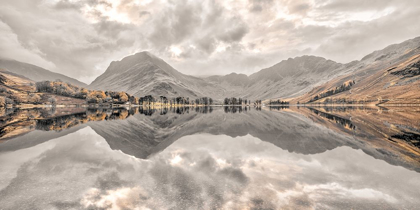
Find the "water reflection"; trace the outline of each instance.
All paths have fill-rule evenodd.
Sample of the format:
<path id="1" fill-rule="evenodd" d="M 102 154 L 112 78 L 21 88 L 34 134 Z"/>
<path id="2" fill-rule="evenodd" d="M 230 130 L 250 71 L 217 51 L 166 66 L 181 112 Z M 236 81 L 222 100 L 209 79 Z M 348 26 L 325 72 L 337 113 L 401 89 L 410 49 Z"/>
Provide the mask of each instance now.
<path id="1" fill-rule="evenodd" d="M 342 118 L 332 114 L 330 114 L 327 112 L 322 112 L 314 108 L 310 107 L 307 108 L 317 115 L 321 117 L 323 117 L 336 122 L 336 123 L 340 124 L 346 128 L 353 130 L 357 129 L 356 128 L 355 125 L 353 125 L 349 119 Z M 347 107 L 343 109 L 339 109 L 340 111 L 344 111 L 344 113 L 347 109 Z M 334 110 L 330 108 L 326 108 L 326 111 L 331 111 Z"/>
<path id="2" fill-rule="evenodd" d="M 138 109 L 139 113 L 145 115 L 150 116 L 157 113 L 157 114 L 164 115 L 169 114 L 167 113 L 186 114 L 190 113 L 190 111 L 203 114 L 212 113 L 213 109 L 213 107 L 205 106 L 195 107 L 181 106 L 179 107 L 168 107 L 158 108 L 154 108 L 146 107 L 148 108 L 140 107 Z"/>
<path id="3" fill-rule="evenodd" d="M 179 107 L 170 109 L 100 109 L 6 110 L 0 120 L 1 125 L 0 162 L 2 169 L 0 173 L 0 196 L 5 209 L 25 208 L 48 209 L 131 209 L 135 208 L 166 209 L 311 209 L 403 208 L 414 209 L 420 204 L 416 197 L 420 190 L 419 119 L 419 110 L 413 110 L 374 108 L 292 107 L 273 107 L 260 109 L 245 107 Z"/>

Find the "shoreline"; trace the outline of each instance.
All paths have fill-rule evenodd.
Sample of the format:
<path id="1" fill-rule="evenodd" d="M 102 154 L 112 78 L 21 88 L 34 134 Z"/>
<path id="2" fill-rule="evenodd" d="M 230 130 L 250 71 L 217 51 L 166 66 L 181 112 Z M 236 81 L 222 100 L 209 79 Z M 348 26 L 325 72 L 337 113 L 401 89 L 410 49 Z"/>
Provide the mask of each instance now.
<path id="1" fill-rule="evenodd" d="M 168 107 L 166 108 L 177 107 L 420 107 L 420 104 L 301 104 L 267 105 L 261 105 L 257 106 L 251 105 L 223 105 L 219 104 L 205 105 L 159 105 L 161 104 L 155 105 L 137 105 L 115 104 L 110 105 L 90 104 L 92 105 L 86 104 L 74 104 L 66 105 L 62 104 L 56 105 L 46 105 L 24 104 L 19 105 L 1 107 L 4 108 L 13 108 L 24 109 L 47 108 L 132 108 L 136 107 L 153 108 L 163 108 Z"/>

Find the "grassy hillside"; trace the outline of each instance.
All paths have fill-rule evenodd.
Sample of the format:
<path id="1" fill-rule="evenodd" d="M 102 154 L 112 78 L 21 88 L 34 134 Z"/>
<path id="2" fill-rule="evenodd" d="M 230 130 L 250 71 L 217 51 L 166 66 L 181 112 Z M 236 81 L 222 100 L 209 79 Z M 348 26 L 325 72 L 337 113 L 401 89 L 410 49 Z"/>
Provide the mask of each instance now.
<path id="1" fill-rule="evenodd" d="M 302 96 L 289 99 L 290 103 L 335 104 L 381 104 L 385 105 L 406 104 L 420 104 L 420 37 L 397 45 L 392 45 L 380 51 L 376 51 L 359 61 L 358 70 L 343 76 L 341 76 L 315 88 Z M 347 87 L 339 91 L 335 91 L 343 86 Z M 354 83 L 349 85 L 349 80 Z"/>

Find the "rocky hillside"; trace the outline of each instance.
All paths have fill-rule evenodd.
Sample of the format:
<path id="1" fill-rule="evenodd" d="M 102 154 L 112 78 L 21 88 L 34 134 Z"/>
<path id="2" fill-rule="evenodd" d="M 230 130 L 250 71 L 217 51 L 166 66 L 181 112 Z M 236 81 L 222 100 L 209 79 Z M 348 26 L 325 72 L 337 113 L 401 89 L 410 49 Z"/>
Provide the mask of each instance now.
<path id="1" fill-rule="evenodd" d="M 292 102 L 333 103 L 371 103 L 375 104 L 382 103 L 394 104 L 403 103 L 420 103 L 420 92 L 420 37 L 398 44 L 395 44 L 374 52 L 366 56 L 360 61 L 353 65 L 354 71 L 336 78 L 315 88 L 303 96 L 293 99 Z M 350 80 L 353 84 L 351 87 L 345 88 L 344 91 L 335 91 L 347 85 Z"/>
<path id="2" fill-rule="evenodd" d="M 205 96 L 211 97 L 219 101 L 226 97 L 239 97 L 252 100 L 258 100 L 287 98 L 293 102 L 320 102 L 317 100 L 333 94 L 342 98 L 348 97 L 352 100 L 366 100 L 370 101 L 376 98 L 383 98 L 391 100 L 399 100 L 396 95 L 413 100 L 415 96 L 414 92 L 419 86 L 411 87 L 418 82 L 418 57 L 420 38 L 416 38 L 399 44 L 395 44 L 381 50 L 376 51 L 366 56 L 361 61 L 355 61 L 345 64 L 341 64 L 321 57 L 311 56 L 303 56 L 284 60 L 273 66 L 259 71 L 249 76 L 242 74 L 233 73 L 223 76 L 212 76 L 202 79 L 180 73 L 164 61 L 147 52 L 142 52 L 111 63 L 107 70 L 90 85 L 90 89 L 96 89 L 120 91 L 124 91 L 136 96 L 151 95 L 162 95 L 170 97 L 179 96 L 194 98 Z M 351 92 L 354 97 L 349 97 Z"/>
<path id="3" fill-rule="evenodd" d="M 277 97 L 288 97 L 302 94 L 308 91 L 313 87 L 352 70 L 349 66 L 353 64 L 344 65 L 323 58 L 311 56 L 306 56 L 285 60 L 280 63 L 249 76 L 242 74 L 233 73 L 223 76 L 213 76 L 203 79 L 182 74 L 161 59 L 147 52 L 143 52 L 123 58 L 121 61 L 116 61 L 112 62 L 105 72 L 91 83 L 90 89 L 97 89 L 119 91 L 123 91 L 136 96 L 141 96 L 150 94 L 155 95 L 163 95 L 171 97 L 180 96 L 194 98 L 202 96 L 207 96 L 220 100 L 226 97 L 241 97 L 253 100 L 260 99 L 265 99 Z"/>
<path id="4" fill-rule="evenodd" d="M 259 71 L 249 76 L 237 74 L 232 74 L 224 76 L 215 77 L 215 76 L 206 79 L 210 82 L 219 85 L 225 89 L 228 94 L 227 97 L 233 96 L 238 97 L 248 98 L 252 100 L 259 99 L 280 98 L 297 96 L 307 92 L 317 85 L 322 84 L 340 75 L 344 74 L 353 70 L 351 67 L 354 63 L 344 65 L 339 63 L 319 57 L 311 56 L 301 56 L 303 57 L 289 58 L 288 60 L 284 60 L 273 66 Z"/>
<path id="5" fill-rule="evenodd" d="M 49 81 L 62 80 L 60 81 L 66 82 L 82 87 L 88 86 L 84 83 L 70 77 L 66 76 L 62 74 L 56 73 L 31 64 L 20 62 L 15 60 L 1 59 L 0 57 L 0 69 L 8 70 L 8 71 L 19 75 L 23 75 L 27 78 L 36 82 L 48 80 Z"/>
<path id="6" fill-rule="evenodd" d="M 223 92 L 221 88 L 207 82 L 202 79 L 180 73 L 164 61 L 161 59 L 147 52 L 141 52 L 124 58 L 120 61 L 113 61 L 104 73 L 94 80 L 90 85 L 90 89 L 97 89 L 119 91 L 123 91 L 136 96 L 142 96 L 150 94 L 155 95 L 162 95 L 170 97 L 179 96 L 195 98 L 202 96 L 216 97 L 217 93 Z"/>

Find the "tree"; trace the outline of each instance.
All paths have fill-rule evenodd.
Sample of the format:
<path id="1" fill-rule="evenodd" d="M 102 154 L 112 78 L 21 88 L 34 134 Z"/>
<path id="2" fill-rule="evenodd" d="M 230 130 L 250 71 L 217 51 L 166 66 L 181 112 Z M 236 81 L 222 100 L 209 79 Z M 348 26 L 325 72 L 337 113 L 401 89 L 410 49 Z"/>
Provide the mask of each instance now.
<path id="1" fill-rule="evenodd" d="M 15 102 L 11 99 L 6 97 L 5 100 L 6 105 L 9 104 L 15 104 Z"/>
<path id="2" fill-rule="evenodd" d="M 138 99 L 134 96 L 130 96 L 129 101 L 131 104 L 138 104 Z"/>
<path id="3" fill-rule="evenodd" d="M 23 101 L 20 95 L 17 93 L 12 92 L 9 97 L 16 103 L 19 104 L 23 102 Z"/>
<path id="4" fill-rule="evenodd" d="M 35 104 L 39 104 L 41 101 L 41 97 L 37 94 L 33 94 L 33 93 L 29 95 L 29 100 L 27 101 Z"/>
<path id="5" fill-rule="evenodd" d="M 56 99 L 54 97 L 50 97 L 48 100 L 48 102 L 49 102 L 53 105 L 57 104 L 56 103 Z"/>
<path id="6" fill-rule="evenodd" d="M 87 97 L 88 103 L 101 103 L 105 101 L 106 97 L 106 95 L 104 91 L 90 91 Z"/>
<path id="7" fill-rule="evenodd" d="M 6 105 L 6 98 L 5 97 L 1 97 L 0 95 L 0 107 L 5 107 Z"/>

